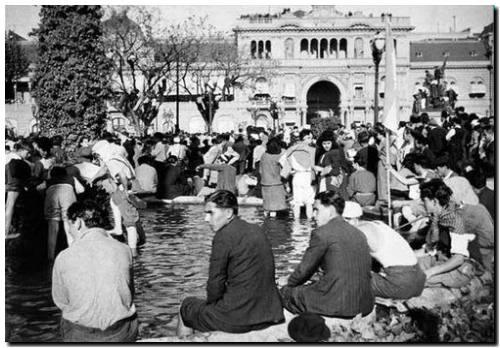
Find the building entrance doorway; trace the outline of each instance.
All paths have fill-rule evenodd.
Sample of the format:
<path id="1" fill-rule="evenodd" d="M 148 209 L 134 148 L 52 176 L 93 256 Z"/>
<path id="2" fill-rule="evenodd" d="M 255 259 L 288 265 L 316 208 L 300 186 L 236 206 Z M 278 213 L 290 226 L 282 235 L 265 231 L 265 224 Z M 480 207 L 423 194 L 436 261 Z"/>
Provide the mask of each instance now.
<path id="1" fill-rule="evenodd" d="M 318 117 L 340 116 L 340 90 L 336 85 L 328 81 L 319 81 L 311 86 L 307 94 L 307 123 L 310 123 L 311 119 Z"/>

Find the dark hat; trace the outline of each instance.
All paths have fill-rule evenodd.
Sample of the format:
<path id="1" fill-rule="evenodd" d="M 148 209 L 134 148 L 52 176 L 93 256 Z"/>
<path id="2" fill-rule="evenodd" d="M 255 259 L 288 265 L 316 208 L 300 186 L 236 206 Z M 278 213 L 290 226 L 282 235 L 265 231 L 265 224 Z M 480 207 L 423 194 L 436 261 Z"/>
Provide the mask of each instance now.
<path id="1" fill-rule="evenodd" d="M 331 335 L 330 331 L 326 325 L 324 318 L 317 314 L 305 312 L 297 316 L 290 322 L 288 326 L 288 330 L 289 336 L 297 342 L 308 342 L 306 343 L 326 341 Z"/>

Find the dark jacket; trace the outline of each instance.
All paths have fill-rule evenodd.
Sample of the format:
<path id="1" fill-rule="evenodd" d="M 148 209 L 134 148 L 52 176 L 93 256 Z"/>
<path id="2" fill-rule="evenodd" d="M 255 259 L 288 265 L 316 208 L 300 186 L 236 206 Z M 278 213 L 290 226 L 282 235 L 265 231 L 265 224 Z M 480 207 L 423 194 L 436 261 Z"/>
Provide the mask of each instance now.
<path id="1" fill-rule="evenodd" d="M 356 316 L 359 312 L 365 315 L 371 312 L 374 304 L 374 298 L 371 288 L 371 258 L 366 238 L 361 231 L 347 223 L 342 217 L 336 217 L 325 225 L 312 231 L 310 242 L 301 262 L 297 267 L 288 280 L 288 286 L 297 287 L 308 281 L 315 272 L 322 268 L 324 273 L 316 283 L 300 287 L 298 297 L 303 303 L 306 311 L 328 316 L 351 317 Z"/>
<path id="2" fill-rule="evenodd" d="M 167 165 L 164 173 L 159 181 L 157 191 L 157 197 L 164 199 L 173 199 L 184 194 L 186 190 L 186 179 L 183 172 L 182 168 L 178 165 Z"/>
<path id="3" fill-rule="evenodd" d="M 442 156 L 446 149 L 447 144 L 446 137 L 447 132 L 444 128 L 440 127 L 434 127 L 429 129 L 427 138 L 428 140 L 429 149 L 431 150 L 436 157 Z"/>
<path id="4" fill-rule="evenodd" d="M 276 323 L 284 320 L 282 305 L 275 281 L 275 267 L 273 254 L 269 240 L 259 226 L 248 223 L 238 218 L 234 218 L 231 222 L 216 233 L 213 240 L 209 268 L 209 278 L 207 282 L 207 309 L 213 317 L 229 326 L 236 325 L 241 326 L 265 323 Z"/>
<path id="5" fill-rule="evenodd" d="M 369 145 L 360 149 L 358 152 L 358 156 L 362 159 L 363 159 L 366 164 L 366 169 L 373 173 L 377 178 L 378 164 L 378 157 L 379 157 L 377 148 L 373 146 Z"/>
<path id="6" fill-rule="evenodd" d="M 495 211 L 495 193 L 486 186 L 479 192 L 478 197 L 481 204 L 485 206 L 493 219 L 494 221 L 496 216 Z"/>

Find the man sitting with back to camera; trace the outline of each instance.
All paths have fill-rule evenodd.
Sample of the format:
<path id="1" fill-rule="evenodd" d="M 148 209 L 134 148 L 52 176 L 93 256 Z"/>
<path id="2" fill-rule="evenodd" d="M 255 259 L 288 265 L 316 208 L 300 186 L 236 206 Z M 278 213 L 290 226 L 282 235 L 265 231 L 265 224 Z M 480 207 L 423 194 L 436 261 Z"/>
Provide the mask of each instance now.
<path id="1" fill-rule="evenodd" d="M 372 271 L 371 276 L 371 285 L 374 296 L 378 297 L 396 299 L 406 299 L 420 295 L 424 288 L 426 277 L 419 265 L 416 255 L 406 240 L 397 232 L 381 221 L 361 221 L 360 219 L 363 213 L 361 206 L 355 202 L 347 202 L 343 214 L 344 219 L 363 232 L 366 237 L 372 258 L 376 260 L 381 266 L 381 270 L 377 272 Z"/>
<path id="2" fill-rule="evenodd" d="M 278 290 L 275 281 L 275 270 L 274 259 L 270 243 L 264 231 L 256 225 L 248 223 L 238 217 L 238 207 L 237 198 L 233 193 L 226 190 L 219 190 L 206 197 L 205 202 L 205 220 L 215 234 L 213 238 L 209 266 L 209 274 L 207 284 L 207 299 L 188 297 L 181 304 L 177 332 L 180 337 L 191 334 L 196 330 L 204 332 L 218 330 L 231 333 L 243 333 L 254 330 L 259 330 L 284 321 L 283 311 Z"/>
<path id="3" fill-rule="evenodd" d="M 55 261 L 52 278 L 52 298 L 57 307 L 62 311 L 61 326 L 62 338 L 64 342 L 134 342 L 138 331 L 138 324 L 135 306 L 133 302 L 134 290 L 132 260 L 132 252 L 127 246 L 115 240 L 103 229 L 106 212 L 93 201 L 87 200 L 82 203 L 76 202 L 69 207 L 67 214 L 70 227 L 70 232 L 75 241 L 58 255 Z"/>
<path id="4" fill-rule="evenodd" d="M 371 259 L 366 238 L 361 231 L 347 222 L 342 218 L 345 202 L 343 198 L 331 191 L 318 194 L 314 206 L 314 216 L 317 222 L 318 228 L 312 231 L 309 245 L 300 263 L 285 283 L 285 279 L 280 279 L 280 284 L 285 286 L 280 290 L 285 308 L 295 314 L 309 312 L 331 317 L 350 318 L 354 317 L 358 314 L 367 315 L 373 310 L 374 300 L 370 282 Z M 318 279 L 310 284 L 305 284 L 320 268 L 323 272 Z"/>

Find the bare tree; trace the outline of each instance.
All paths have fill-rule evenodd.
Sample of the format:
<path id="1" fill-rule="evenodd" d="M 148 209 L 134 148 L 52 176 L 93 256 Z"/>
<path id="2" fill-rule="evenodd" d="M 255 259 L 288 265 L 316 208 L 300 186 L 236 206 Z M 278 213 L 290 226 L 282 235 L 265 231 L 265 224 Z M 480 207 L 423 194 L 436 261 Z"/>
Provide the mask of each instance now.
<path id="1" fill-rule="evenodd" d="M 255 83 L 257 79 L 262 78 L 269 80 L 274 76 L 278 65 L 277 61 L 272 59 L 252 59 L 246 54 L 248 50 L 244 47 L 238 49 L 235 38 L 223 33 L 210 30 L 203 37 L 206 41 L 199 44 L 198 60 L 185 68 L 182 83 L 183 90 L 190 95 L 195 97 L 198 108 L 210 131 L 214 116 L 219 107 L 219 101 L 231 101 L 234 94 L 234 89 L 255 89 Z"/>
<path id="2" fill-rule="evenodd" d="M 207 29 L 204 19 L 189 17 L 182 24 L 162 26 L 159 20 L 149 8 L 137 6 L 131 7 L 112 7 L 108 9 L 109 17 L 104 23 L 105 43 L 108 55 L 113 61 L 114 73 L 112 84 L 114 95 L 112 105 L 121 112 L 134 126 L 138 134 L 145 133 L 152 122 L 158 115 L 159 108 L 165 95 L 173 93 L 172 87 L 177 85 L 180 80 L 184 79 L 192 63 L 196 61 L 204 33 Z M 169 83 L 174 80 L 174 84 Z"/>

